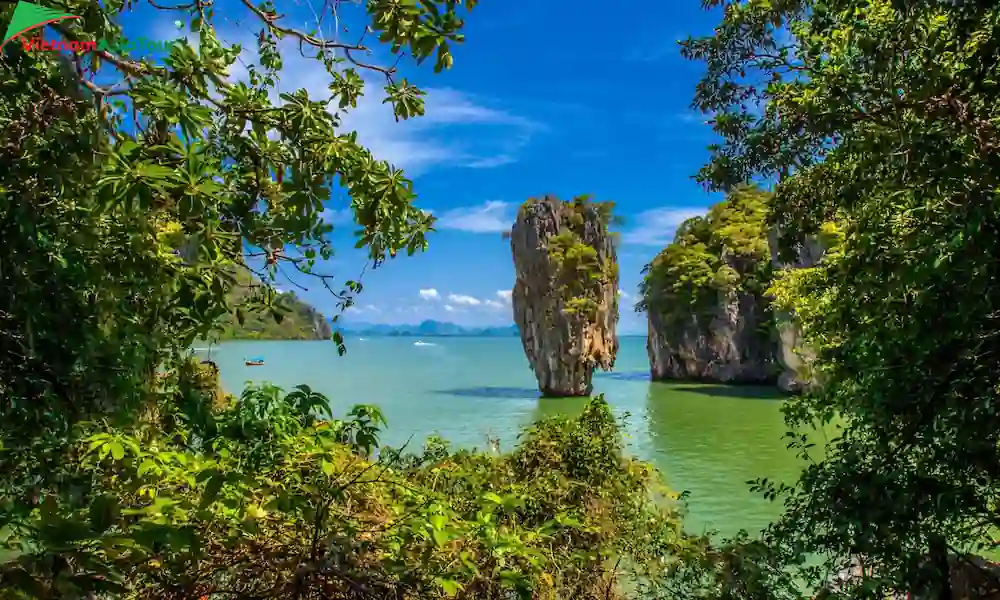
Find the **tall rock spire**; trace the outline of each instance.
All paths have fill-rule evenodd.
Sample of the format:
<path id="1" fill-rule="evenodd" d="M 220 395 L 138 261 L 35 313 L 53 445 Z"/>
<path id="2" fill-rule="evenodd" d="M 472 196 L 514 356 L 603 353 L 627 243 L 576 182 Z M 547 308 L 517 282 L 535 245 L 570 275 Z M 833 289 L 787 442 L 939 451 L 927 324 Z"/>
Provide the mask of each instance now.
<path id="1" fill-rule="evenodd" d="M 592 391 L 592 376 L 595 369 L 609 370 L 613 367 L 618 347 L 616 328 L 618 317 L 618 269 L 614 239 L 608 228 L 613 204 L 592 202 L 585 196 L 567 202 L 548 196 L 527 201 L 520 209 L 511 232 L 510 240 L 516 274 L 512 297 L 514 320 L 519 329 L 526 356 L 535 374 L 541 392 L 548 396 L 588 396 Z"/>

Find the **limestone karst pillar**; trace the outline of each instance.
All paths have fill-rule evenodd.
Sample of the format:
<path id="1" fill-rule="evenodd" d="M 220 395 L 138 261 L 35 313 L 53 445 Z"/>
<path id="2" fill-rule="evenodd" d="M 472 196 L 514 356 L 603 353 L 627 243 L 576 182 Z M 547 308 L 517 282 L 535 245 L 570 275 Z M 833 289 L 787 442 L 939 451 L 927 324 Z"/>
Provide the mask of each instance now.
<path id="1" fill-rule="evenodd" d="M 592 376 L 596 367 L 607 371 L 613 367 L 618 347 L 616 328 L 618 317 L 618 270 L 614 240 L 608 229 L 611 203 L 594 203 L 582 197 L 566 203 L 552 196 L 537 200 L 530 200 L 521 207 L 512 228 L 510 240 L 516 274 L 512 295 L 513 318 L 519 329 L 525 353 L 537 379 L 540 391 L 546 396 L 588 396 L 592 391 Z"/>

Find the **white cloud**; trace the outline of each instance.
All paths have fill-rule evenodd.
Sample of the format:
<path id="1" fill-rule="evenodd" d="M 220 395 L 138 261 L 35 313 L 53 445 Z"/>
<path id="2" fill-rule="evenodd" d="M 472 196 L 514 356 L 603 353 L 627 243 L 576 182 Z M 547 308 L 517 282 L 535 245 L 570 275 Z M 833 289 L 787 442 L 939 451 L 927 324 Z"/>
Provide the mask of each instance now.
<path id="1" fill-rule="evenodd" d="M 455 308 L 452 306 L 448 304 L 446 304 L 445 306 L 444 304 L 444 309 L 449 312 L 451 312 L 455 311 Z"/>
<path id="2" fill-rule="evenodd" d="M 464 166 L 475 169 L 482 169 L 493 168 L 516 162 L 517 158 L 514 156 L 507 154 L 501 154 L 496 156 L 480 158 L 468 163 Z"/>
<path id="3" fill-rule="evenodd" d="M 321 219 L 328 224 L 335 225 L 353 222 L 354 216 L 352 210 L 348 208 L 340 209 L 326 208 L 321 214 Z"/>
<path id="4" fill-rule="evenodd" d="M 687 219 L 705 214 L 706 209 L 688 209 L 658 208 L 641 212 L 628 220 L 640 223 L 635 227 L 624 232 L 622 236 L 622 243 L 639 245 L 662 246 L 672 242 L 678 226 Z"/>
<path id="5" fill-rule="evenodd" d="M 496 233 L 511 230 L 514 218 L 513 203 L 498 201 L 487 201 L 481 205 L 455 208 L 441 213 L 435 225 L 439 229 L 450 229 L 478 233 Z"/>
<path id="6" fill-rule="evenodd" d="M 434 167 L 492 168 L 515 162 L 519 154 L 544 127 L 526 118 L 495 107 L 488 106 L 488 102 L 456 89 L 424 87 L 425 116 L 397 121 L 390 103 L 386 103 L 385 80 L 381 75 L 362 69 L 357 69 L 365 84 L 364 94 L 355 108 L 349 108 L 341 114 L 340 131 L 357 131 L 360 142 L 372 151 L 374 156 L 406 170 L 411 177 Z M 314 100 L 330 97 L 328 86 L 331 78 L 319 61 L 301 55 L 297 44 L 290 38 L 279 43 L 284 65 L 277 91 L 288 93 L 303 87 Z M 218 35 L 227 43 L 241 43 L 243 50 L 241 58 L 231 69 L 230 80 L 248 80 L 248 66 L 257 62 L 257 37 L 249 32 L 229 30 Z"/>
<path id="7" fill-rule="evenodd" d="M 423 289 L 419 290 L 419 295 L 422 299 L 427 300 L 436 300 L 440 299 L 440 295 L 437 290 L 433 288 Z"/>
<path id="8" fill-rule="evenodd" d="M 478 299 L 470 296 L 464 295 L 450 294 L 448 297 L 449 302 L 460 305 L 477 306 L 481 304 L 481 301 Z"/>
<path id="9" fill-rule="evenodd" d="M 627 293 L 619 289 L 618 294 L 619 296 L 624 299 L 629 299 L 631 296 Z"/>
<path id="10" fill-rule="evenodd" d="M 507 305 L 501 302 L 489 299 L 485 302 L 488 307 L 498 309 L 506 308 Z"/>
<path id="11" fill-rule="evenodd" d="M 700 112 L 689 111 L 678 114 L 678 118 L 682 123 L 692 124 L 697 123 L 704 124 L 713 117 Z"/>
<path id="12" fill-rule="evenodd" d="M 512 297 L 512 290 L 498 290 L 495 294 L 506 302 L 510 302 Z"/>
<path id="13" fill-rule="evenodd" d="M 372 304 L 368 304 L 364 305 L 353 305 L 345 309 L 345 313 L 356 314 L 369 313 L 367 314 L 377 313 L 381 313 L 381 309 L 376 306 Z"/>

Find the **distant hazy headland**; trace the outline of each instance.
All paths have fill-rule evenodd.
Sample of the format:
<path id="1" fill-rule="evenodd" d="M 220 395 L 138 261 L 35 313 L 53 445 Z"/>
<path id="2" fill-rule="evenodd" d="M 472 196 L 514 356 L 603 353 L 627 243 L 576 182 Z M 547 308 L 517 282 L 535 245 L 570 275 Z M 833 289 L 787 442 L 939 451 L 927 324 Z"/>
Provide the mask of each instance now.
<path id="1" fill-rule="evenodd" d="M 466 327 L 452 323 L 426 320 L 418 324 L 407 324 L 397 325 L 362 323 L 346 324 L 338 323 L 333 327 L 345 335 L 377 337 L 515 337 L 519 335 L 516 325 L 511 325 L 504 327 Z"/>

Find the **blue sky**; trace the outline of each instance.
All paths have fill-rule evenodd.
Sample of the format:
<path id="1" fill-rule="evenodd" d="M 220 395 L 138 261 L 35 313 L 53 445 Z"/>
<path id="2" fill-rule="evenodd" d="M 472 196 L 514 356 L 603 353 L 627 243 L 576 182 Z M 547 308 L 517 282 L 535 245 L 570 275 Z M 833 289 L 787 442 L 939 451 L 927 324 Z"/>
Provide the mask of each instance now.
<path id="1" fill-rule="evenodd" d="M 374 86 L 345 122 L 376 155 L 403 168 L 414 181 L 419 205 L 439 218 L 427 252 L 395 260 L 364 275 L 364 293 L 344 321 L 412 324 L 428 318 L 468 325 L 504 325 L 512 322 L 508 295 L 515 279 L 509 245 L 500 234 L 511 225 L 518 205 L 529 197 L 552 193 L 565 198 L 584 193 L 615 202 L 624 219 L 619 256 L 623 296 L 621 332 L 645 333 L 645 317 L 631 311 L 642 267 L 672 238 L 676 226 L 687 217 L 702 213 L 719 197 L 706 193 L 691 177 L 706 160 L 713 135 L 703 116 L 688 108 L 703 66 L 680 57 L 676 41 L 688 35 L 708 35 L 717 22 L 718 13 L 702 11 L 699 0 L 629 3 L 610 10 L 608 2 L 557 0 L 527 3 L 485 0 L 468 16 L 465 43 L 455 48 L 454 69 L 436 76 L 430 67 L 401 66 L 404 75 L 427 91 L 426 117 L 397 124 Z M 326 213 L 337 229 L 338 256 L 320 270 L 354 279 L 364 263 L 350 239 L 351 225 L 343 222 L 346 199 L 334 196 Z M 237 1 L 216 2 L 220 38 L 248 47 L 259 27 Z M 326 89 L 325 74 L 292 51 L 287 53 L 281 91 L 304 87 L 318 96 Z M 174 37 L 176 14 L 160 15 L 148 8 L 125 19 L 128 36 Z M 316 20 L 307 0 L 277 1 L 287 24 L 307 28 Z M 318 284 L 306 291 L 285 285 L 327 314 L 333 313 L 334 300 Z"/>

